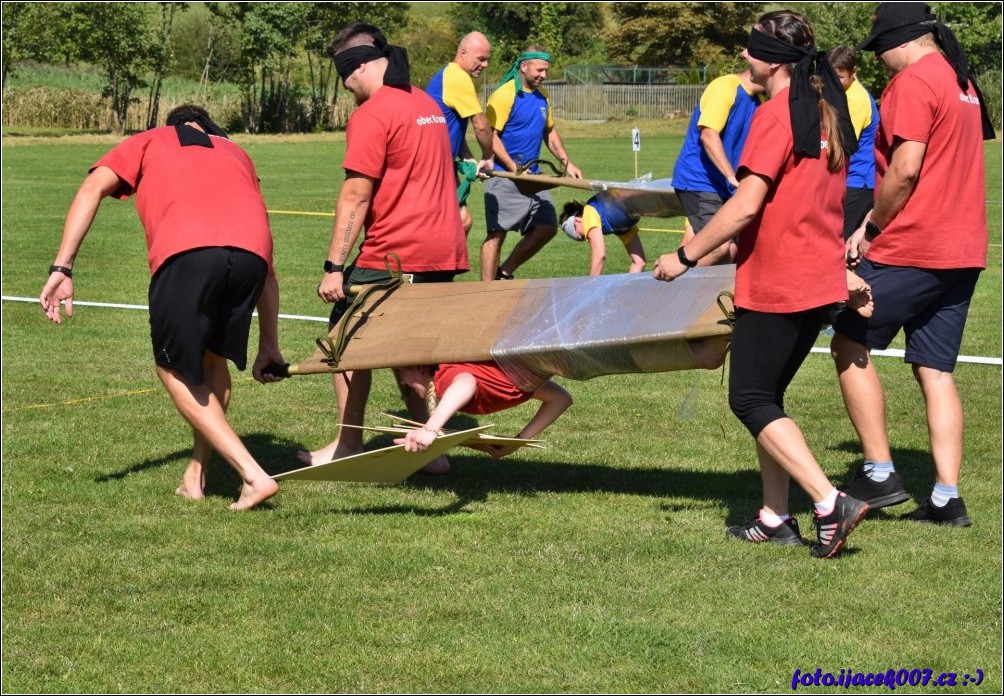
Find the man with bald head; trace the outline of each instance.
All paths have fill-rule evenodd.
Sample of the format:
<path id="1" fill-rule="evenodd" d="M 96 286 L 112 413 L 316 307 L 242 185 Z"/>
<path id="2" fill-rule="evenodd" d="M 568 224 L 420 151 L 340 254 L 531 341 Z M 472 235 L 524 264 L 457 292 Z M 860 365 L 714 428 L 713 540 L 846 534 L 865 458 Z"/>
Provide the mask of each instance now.
<path id="1" fill-rule="evenodd" d="M 465 234 L 469 233 L 473 222 L 466 205 L 466 199 L 470 189 L 470 178 L 465 170 L 464 160 L 475 160 L 466 140 L 468 122 L 473 124 L 475 136 L 482 152 L 474 173 L 485 169 L 490 171 L 494 165 L 492 130 L 477 97 L 473 79 L 478 78 L 489 63 L 491 52 L 491 44 L 481 32 L 470 32 L 460 41 L 453 61 L 442 68 L 432 79 L 426 88 L 426 92 L 438 103 L 447 121 L 453 157 L 457 163 L 457 175 L 464 178 L 460 192 L 460 208 Z"/>

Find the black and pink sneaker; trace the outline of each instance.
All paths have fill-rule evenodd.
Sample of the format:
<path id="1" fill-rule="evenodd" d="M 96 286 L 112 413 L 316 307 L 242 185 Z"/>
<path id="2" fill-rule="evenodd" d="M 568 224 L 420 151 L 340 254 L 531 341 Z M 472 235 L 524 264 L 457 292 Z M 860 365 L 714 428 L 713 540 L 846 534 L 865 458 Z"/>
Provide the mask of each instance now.
<path id="1" fill-rule="evenodd" d="M 778 526 L 770 527 L 764 524 L 759 518 L 759 514 L 741 525 L 727 528 L 727 535 L 747 542 L 757 543 L 768 542 L 781 545 L 794 546 L 801 546 L 805 544 L 800 534 L 797 521 L 794 517 L 790 517 Z"/>
<path id="2" fill-rule="evenodd" d="M 868 504 L 855 498 L 850 497 L 845 493 L 839 492 L 832 512 L 824 517 L 815 512 L 813 523 L 817 530 L 818 538 L 818 543 L 813 545 L 810 550 L 812 556 L 819 558 L 830 558 L 838 554 L 845 543 L 847 537 L 866 515 L 869 509 Z"/>

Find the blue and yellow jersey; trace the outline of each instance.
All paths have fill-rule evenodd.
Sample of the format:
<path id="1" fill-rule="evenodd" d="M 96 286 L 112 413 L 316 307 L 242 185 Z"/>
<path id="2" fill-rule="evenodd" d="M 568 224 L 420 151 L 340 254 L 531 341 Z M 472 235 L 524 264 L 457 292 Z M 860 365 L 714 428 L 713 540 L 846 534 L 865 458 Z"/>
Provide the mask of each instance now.
<path id="1" fill-rule="evenodd" d="M 539 158 L 541 146 L 545 135 L 554 125 L 551 115 L 549 96 L 543 88 L 527 91 L 524 87 L 521 95 L 517 98 L 513 82 L 506 82 L 490 96 L 486 109 L 486 116 L 491 127 L 499 132 L 499 137 L 508 154 L 518 166 Z M 504 171 L 505 167 L 495 163 L 495 170 Z M 531 170 L 537 174 L 540 168 L 535 165 Z"/>
<path id="2" fill-rule="evenodd" d="M 455 62 L 451 62 L 438 72 L 428 84 L 425 91 L 438 103 L 446 119 L 449 133 L 453 158 L 459 157 L 466 134 L 468 122 L 470 117 L 483 111 L 478 101 L 472 77 Z"/>
<path id="3" fill-rule="evenodd" d="M 875 135 L 879 122 L 879 112 L 872 96 L 860 82 L 855 79 L 848 88 L 846 93 L 850 117 L 858 140 L 859 148 L 850 158 L 846 187 L 871 189 L 875 189 L 875 156 L 874 149 Z"/>
<path id="4" fill-rule="evenodd" d="M 693 191 L 716 192 L 726 200 L 735 192 L 707 155 L 700 143 L 701 128 L 711 128 L 720 133 L 725 153 L 733 168 L 737 167 L 753 114 L 761 102 L 759 96 L 752 94 L 743 84 L 738 75 L 730 74 L 715 79 L 706 87 L 690 121 L 684 143 L 673 170 L 672 182 L 675 189 Z"/>
<path id="5" fill-rule="evenodd" d="M 612 234 L 617 236 L 626 247 L 637 235 L 639 218 L 630 216 L 621 208 L 613 203 L 605 196 L 599 195 L 590 199 L 584 207 L 582 214 L 582 227 L 584 238 L 588 238 L 588 231 L 598 227 L 604 235 Z"/>

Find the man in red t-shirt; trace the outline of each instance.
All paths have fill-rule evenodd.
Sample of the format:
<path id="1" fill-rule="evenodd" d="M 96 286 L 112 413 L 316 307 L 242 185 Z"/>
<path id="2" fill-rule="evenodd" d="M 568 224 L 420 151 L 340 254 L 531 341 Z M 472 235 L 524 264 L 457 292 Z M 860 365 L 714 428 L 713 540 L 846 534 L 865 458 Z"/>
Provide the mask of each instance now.
<path id="1" fill-rule="evenodd" d="M 277 334 L 279 294 L 272 258 L 272 237 L 254 166 L 245 152 L 230 141 L 201 107 L 186 104 L 171 111 L 165 125 L 127 138 L 94 164 L 76 195 L 66 218 L 61 245 L 39 299 L 46 314 L 54 323 L 61 323 L 60 302 L 65 300 L 66 316 L 73 316 L 73 261 L 104 197 L 127 198 L 135 193 L 137 210 L 145 231 L 152 279 L 149 288 L 150 325 L 157 373 L 180 413 L 194 430 L 194 453 L 176 493 L 191 499 L 203 499 L 204 470 L 214 449 L 242 476 L 243 488 L 232 509 L 251 509 L 276 493 L 278 488 L 250 454 L 225 418 L 232 385 L 227 360 L 245 369 L 251 316 L 256 304 L 259 311 L 259 352 L 253 367 L 254 378 L 263 383 L 277 379 L 262 373 L 262 368 L 282 361 Z"/>
<path id="2" fill-rule="evenodd" d="M 336 303 L 329 321 L 333 327 L 348 308 L 347 290 L 350 286 L 375 283 L 390 278 L 385 265 L 390 254 L 399 256 L 403 272 L 413 275 L 413 282 L 446 282 L 469 269 L 465 236 L 457 204 L 453 161 L 446 121 L 436 101 L 411 84 L 406 55 L 402 48 L 390 45 L 377 27 L 365 24 L 352 24 L 341 30 L 327 49 L 344 84 L 355 96 L 358 106 L 347 124 L 346 178 L 336 205 L 334 231 L 318 292 L 323 301 Z M 334 382 L 341 423 L 361 426 L 372 378 L 369 370 L 334 375 Z M 298 453 L 300 460 L 313 465 L 362 452 L 362 430 L 341 427 L 338 438 L 318 451 Z M 404 397 L 413 418 L 424 421 L 428 416 L 423 400 L 409 390 Z M 425 467 L 428 472 L 443 473 L 450 468 L 444 456 Z M 364 227 L 365 231 L 358 255 L 349 267 L 345 265 Z"/>
<path id="3" fill-rule="evenodd" d="M 837 316 L 831 348 L 849 415 L 862 442 L 864 462 L 844 490 L 876 508 L 902 503 L 910 498 L 893 466 L 887 432 L 883 391 L 869 351 L 886 348 L 902 328 L 906 338 L 905 362 L 911 363 L 925 400 L 936 479 L 932 493 L 907 519 L 966 527 L 972 523 L 958 489 L 963 447 L 963 409 L 952 375 L 957 360 L 969 305 L 979 274 L 986 264 L 988 231 L 985 203 L 983 139 L 994 137 L 978 90 L 967 74 L 965 56 L 950 30 L 935 19 L 924 3 L 881 3 L 875 16 L 870 36 L 857 48 L 874 51 L 893 75 L 881 99 L 880 123 L 875 142 L 876 168 L 876 201 L 870 216 L 847 242 L 849 259 L 861 259 L 857 274 L 871 286 L 875 307 L 870 319 L 846 311 Z"/>

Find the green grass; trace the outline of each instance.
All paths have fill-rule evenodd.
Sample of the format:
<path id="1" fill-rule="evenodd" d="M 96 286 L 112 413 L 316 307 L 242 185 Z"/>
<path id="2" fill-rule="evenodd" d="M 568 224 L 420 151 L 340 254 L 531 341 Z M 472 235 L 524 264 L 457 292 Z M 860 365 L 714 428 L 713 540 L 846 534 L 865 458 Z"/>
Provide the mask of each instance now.
<path id="1" fill-rule="evenodd" d="M 189 454 L 190 436 L 153 374 L 145 312 L 85 307 L 60 328 L 46 322 L 34 303 L 3 302 L 3 680 L 5 692 L 79 692 L 653 692 L 788 691 L 793 671 L 919 669 L 986 674 L 977 692 L 1001 690 L 1001 369 L 993 366 L 961 364 L 956 375 L 968 418 L 962 488 L 976 525 L 966 530 L 931 528 L 898 521 L 899 508 L 872 516 L 852 537 L 850 551 L 834 562 L 813 561 L 804 550 L 750 547 L 724 539 L 724 525 L 738 523 L 758 505 L 760 483 L 751 441 L 724 405 L 719 373 L 700 371 L 565 381 L 577 402 L 545 435 L 548 447 L 500 461 L 458 450 L 448 477 L 415 477 L 399 486 L 289 482 L 263 511 L 229 513 L 240 482 L 222 464 L 211 471 L 207 502 L 191 503 L 172 495 Z M 108 147 L 108 141 L 7 139 L 3 151 L 3 295 L 36 297 L 58 243 L 65 212 L 86 170 Z M 264 387 L 236 372 L 231 421 L 269 472 L 292 469 L 297 447 L 318 447 L 333 437 L 335 416 L 330 381 L 320 375 Z M 341 138 L 241 138 L 255 160 L 270 210 L 330 212 L 341 182 Z M 76 262 L 77 300 L 145 304 L 147 276 L 143 235 L 131 203 L 107 201 Z M 812 354 L 794 381 L 786 403 L 828 476 L 840 480 L 860 459 L 828 356 Z M 314 294 L 331 229 L 330 218 L 276 214 L 272 219 L 284 313 L 323 317 L 327 311 Z M 925 496 L 933 476 L 919 390 L 902 361 L 881 358 L 895 457 L 909 491 Z M 978 286 L 962 353 L 1001 356 L 1001 150 L 999 141 L 987 144 L 991 261 Z M 635 174 L 627 124 L 608 124 L 592 140 L 571 124 L 565 132 L 569 153 L 588 175 L 622 180 Z M 521 271 L 522 278 L 585 274 L 588 248 L 559 236 Z M 679 147 L 680 137 L 646 125 L 639 168 L 666 177 Z M 280 340 L 288 360 L 306 358 L 324 323 L 283 320 Z M 402 407 L 388 373 L 377 373 L 367 421 Z M 516 432 L 533 408 L 528 406 L 481 419 L 503 433 Z M 676 247 L 678 233 L 642 232 L 650 261 Z M 477 194 L 470 246 L 473 269 L 485 227 Z M 807 528 L 809 501 L 796 490 L 792 505 Z M 609 272 L 622 272 L 628 263 L 616 247 L 609 254 Z M 680 229 L 680 220 L 646 220 L 646 228 Z"/>

